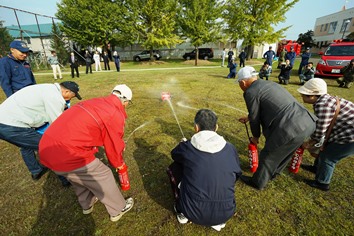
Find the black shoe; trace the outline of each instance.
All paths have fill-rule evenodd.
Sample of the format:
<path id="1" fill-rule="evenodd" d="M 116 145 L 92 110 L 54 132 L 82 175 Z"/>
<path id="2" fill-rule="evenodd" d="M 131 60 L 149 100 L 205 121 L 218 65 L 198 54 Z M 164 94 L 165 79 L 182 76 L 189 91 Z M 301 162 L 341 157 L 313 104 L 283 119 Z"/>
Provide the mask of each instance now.
<path id="1" fill-rule="evenodd" d="M 313 165 L 308 165 L 302 164 L 300 167 L 303 169 L 313 173 L 316 174 L 316 167 Z"/>
<path id="2" fill-rule="evenodd" d="M 323 191 L 329 191 L 330 187 L 329 189 L 329 184 L 324 184 L 320 183 L 315 180 L 304 180 L 305 183 L 312 187 L 319 189 Z"/>
<path id="3" fill-rule="evenodd" d="M 263 188 L 260 188 L 253 183 L 252 178 L 252 177 L 241 175 L 240 179 L 247 185 L 258 190 L 263 190 Z"/>
<path id="4" fill-rule="evenodd" d="M 66 182 L 62 182 L 62 186 L 65 188 L 69 188 L 72 184 L 68 181 Z"/>
<path id="5" fill-rule="evenodd" d="M 39 180 L 48 170 L 49 169 L 44 167 L 41 172 L 34 174 L 32 174 L 32 179 L 35 181 Z"/>

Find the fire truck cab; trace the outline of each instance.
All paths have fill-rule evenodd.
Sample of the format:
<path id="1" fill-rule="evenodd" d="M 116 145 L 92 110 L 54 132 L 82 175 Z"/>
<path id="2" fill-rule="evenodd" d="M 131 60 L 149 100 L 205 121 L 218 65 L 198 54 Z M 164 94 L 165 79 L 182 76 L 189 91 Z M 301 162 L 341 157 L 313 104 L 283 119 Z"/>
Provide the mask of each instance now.
<path id="1" fill-rule="evenodd" d="M 351 59 L 354 59 L 354 42 L 345 41 L 339 40 L 334 40 L 334 42 L 329 45 L 325 52 L 320 52 L 321 58 L 318 63 L 316 67 L 315 76 L 323 76 L 338 77 L 342 76 L 339 70 L 350 63 Z"/>

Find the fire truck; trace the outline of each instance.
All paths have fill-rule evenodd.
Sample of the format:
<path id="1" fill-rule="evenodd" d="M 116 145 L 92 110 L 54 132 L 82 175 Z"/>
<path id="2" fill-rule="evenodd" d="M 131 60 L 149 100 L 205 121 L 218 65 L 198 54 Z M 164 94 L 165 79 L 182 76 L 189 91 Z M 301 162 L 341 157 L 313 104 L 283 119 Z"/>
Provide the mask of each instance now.
<path id="1" fill-rule="evenodd" d="M 287 52 L 291 51 L 291 48 L 294 48 L 295 52 L 297 56 L 301 53 L 301 47 L 303 46 L 295 41 L 283 39 L 278 43 L 277 50 L 277 56 L 279 56 L 281 52 L 282 50 L 283 52 L 283 48 L 285 48 Z"/>
<path id="2" fill-rule="evenodd" d="M 323 76 L 338 77 L 342 76 L 340 69 L 349 64 L 350 60 L 354 58 L 354 42 L 352 41 L 334 40 L 328 47 L 324 52 L 320 52 L 321 58 L 318 63 L 316 67 L 315 76 Z"/>

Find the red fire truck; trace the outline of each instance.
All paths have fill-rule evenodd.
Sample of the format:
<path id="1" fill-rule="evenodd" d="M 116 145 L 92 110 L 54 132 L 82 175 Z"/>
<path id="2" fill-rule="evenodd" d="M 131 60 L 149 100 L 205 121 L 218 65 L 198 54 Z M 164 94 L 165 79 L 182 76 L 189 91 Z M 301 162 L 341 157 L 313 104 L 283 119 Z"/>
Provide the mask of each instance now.
<path id="1" fill-rule="evenodd" d="M 281 51 L 283 51 L 283 48 L 285 48 L 287 52 L 291 51 L 291 48 L 294 48 L 295 52 L 297 56 L 301 53 L 301 47 L 303 46 L 295 41 L 283 39 L 278 43 L 277 50 L 277 56 L 279 56 Z"/>
<path id="2" fill-rule="evenodd" d="M 324 52 L 320 52 L 321 58 L 316 66 L 316 70 L 315 75 L 318 76 L 325 76 L 338 77 L 342 76 L 340 69 L 349 64 L 350 60 L 354 58 L 354 42 L 338 40 L 334 40 L 328 47 Z"/>

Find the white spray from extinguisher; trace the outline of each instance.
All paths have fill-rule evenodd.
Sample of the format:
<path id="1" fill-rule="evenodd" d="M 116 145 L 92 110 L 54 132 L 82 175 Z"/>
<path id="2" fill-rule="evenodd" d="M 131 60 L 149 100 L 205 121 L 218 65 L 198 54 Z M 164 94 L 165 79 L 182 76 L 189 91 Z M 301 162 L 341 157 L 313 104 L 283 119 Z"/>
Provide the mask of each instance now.
<path id="1" fill-rule="evenodd" d="M 161 98 L 164 102 L 165 99 L 169 104 L 170 107 L 172 111 L 179 128 L 182 135 L 183 139 L 186 139 L 182 129 L 180 125 L 179 121 L 173 107 L 171 100 L 171 96 L 169 92 L 162 92 L 161 94 Z"/>

